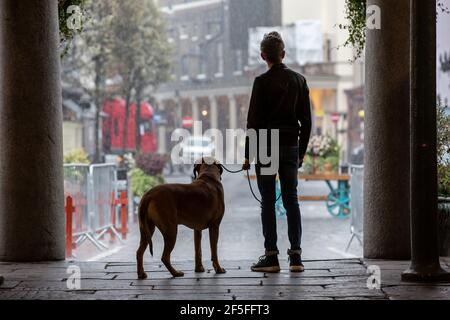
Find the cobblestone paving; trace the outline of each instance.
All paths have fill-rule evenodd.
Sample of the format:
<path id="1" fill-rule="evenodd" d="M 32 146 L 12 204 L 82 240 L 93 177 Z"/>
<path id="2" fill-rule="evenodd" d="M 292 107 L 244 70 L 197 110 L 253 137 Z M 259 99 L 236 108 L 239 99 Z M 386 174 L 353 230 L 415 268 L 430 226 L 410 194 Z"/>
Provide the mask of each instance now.
<path id="1" fill-rule="evenodd" d="M 172 278 L 165 268 L 158 263 L 145 264 L 150 279 L 137 281 L 134 262 L 64 262 L 20 264 L 12 263 L 0 263 L 0 272 L 5 278 L 5 282 L 0 288 L 0 299 L 47 299 L 51 300 L 72 299 L 76 300 L 111 299 L 129 300 L 140 299 L 158 300 L 186 299 L 191 300 L 216 299 L 225 300 L 260 299 L 277 300 L 281 299 L 310 300 L 339 300 L 356 299 L 360 300 L 401 299 L 450 299 L 450 284 L 423 285 L 411 283 L 400 283 L 400 273 L 408 266 L 408 262 L 400 261 L 362 261 L 358 259 L 346 259 L 344 260 L 315 260 L 305 261 L 306 272 L 302 274 L 291 274 L 286 270 L 287 265 L 282 264 L 283 271 L 278 274 L 258 274 L 249 271 L 251 261 L 224 261 L 223 266 L 229 271 L 223 275 L 215 275 L 208 265 L 206 273 L 200 274 L 193 271 L 193 262 L 175 263 L 176 267 L 185 272 L 185 278 Z M 380 290 L 368 290 L 367 285 L 368 275 L 366 269 L 370 265 L 376 265 L 381 268 L 382 286 Z M 81 290 L 68 290 L 68 268 L 72 266 L 79 266 L 81 273 Z M 445 259 L 444 264 L 450 268 L 450 259 Z"/>

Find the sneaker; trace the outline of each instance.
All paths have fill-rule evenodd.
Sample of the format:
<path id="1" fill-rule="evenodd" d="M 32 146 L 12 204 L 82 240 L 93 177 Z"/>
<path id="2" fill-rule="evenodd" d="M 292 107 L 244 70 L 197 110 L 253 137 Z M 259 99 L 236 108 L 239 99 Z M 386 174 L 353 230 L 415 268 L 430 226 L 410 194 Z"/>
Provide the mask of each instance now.
<path id="1" fill-rule="evenodd" d="M 290 250 L 288 251 L 290 266 L 290 271 L 293 272 L 304 272 L 305 270 L 304 266 L 302 262 L 301 255 L 301 250 Z"/>
<path id="2" fill-rule="evenodd" d="M 278 257 L 277 255 L 265 255 L 260 257 L 258 262 L 251 267 L 252 272 L 259 272 L 276 273 L 280 272 L 280 268 L 279 264 Z"/>

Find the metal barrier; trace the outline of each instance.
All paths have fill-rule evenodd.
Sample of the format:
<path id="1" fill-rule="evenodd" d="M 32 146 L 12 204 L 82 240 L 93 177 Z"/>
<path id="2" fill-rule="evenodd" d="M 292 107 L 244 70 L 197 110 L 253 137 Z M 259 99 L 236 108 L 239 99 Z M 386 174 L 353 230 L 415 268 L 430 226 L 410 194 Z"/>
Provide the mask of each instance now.
<path id="1" fill-rule="evenodd" d="M 102 164 L 98 165 L 91 165 L 90 168 L 90 197 L 93 197 L 89 203 L 93 206 L 90 207 L 90 216 L 92 228 L 96 235 L 96 240 L 101 239 L 108 231 L 111 235 L 118 236 L 119 241 L 121 241 L 119 234 L 115 228 L 115 220 L 116 211 L 113 207 L 117 191 L 116 188 L 116 166 L 109 164 Z"/>
<path id="2" fill-rule="evenodd" d="M 111 242 L 117 238 L 121 243 L 124 238 L 123 233 L 123 227 L 121 227 L 122 237 L 116 229 L 116 221 L 119 213 L 118 206 L 123 206 L 124 200 L 119 200 L 116 181 L 116 166 L 109 164 L 91 165 L 69 164 L 64 166 L 64 182 L 65 198 L 71 197 L 73 207 L 72 220 L 68 221 L 68 225 L 72 224 L 72 232 L 69 236 L 73 238 L 73 248 L 79 246 L 87 240 L 96 246 L 100 250 L 108 249 L 108 246 L 100 241 L 108 232 L 111 236 Z M 122 225 L 127 223 L 121 221 Z M 123 220 L 122 215 L 119 219 Z"/>
<path id="3" fill-rule="evenodd" d="M 88 198 L 90 190 L 89 183 L 90 185 L 90 169 L 89 165 L 77 164 L 64 165 L 64 187 L 65 199 L 69 196 L 72 198 L 72 205 L 77 209 L 73 211 L 72 231 L 72 235 L 75 247 L 88 239 L 98 247 L 102 246 L 91 236 L 92 232 L 89 221 L 89 216 Z"/>
<path id="4" fill-rule="evenodd" d="M 351 238 L 347 246 L 346 251 L 348 251 L 353 240 L 356 238 L 362 246 L 363 242 L 363 217 L 363 196 L 364 192 L 363 188 L 364 182 L 364 166 L 351 165 L 350 170 L 351 175 L 350 184 L 351 188 L 350 193 L 351 221 Z"/>

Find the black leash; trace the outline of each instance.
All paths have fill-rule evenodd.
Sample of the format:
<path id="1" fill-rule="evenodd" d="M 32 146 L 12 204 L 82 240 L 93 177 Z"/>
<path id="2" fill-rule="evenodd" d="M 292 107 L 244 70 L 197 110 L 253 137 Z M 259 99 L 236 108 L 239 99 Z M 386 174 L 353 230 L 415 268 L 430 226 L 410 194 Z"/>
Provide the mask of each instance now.
<path id="1" fill-rule="evenodd" d="M 256 201 L 260 203 L 262 206 L 262 201 L 258 199 L 258 198 L 255 193 L 252 186 L 250 177 L 249 170 L 239 169 L 241 170 L 235 170 L 237 171 L 230 170 L 223 165 L 221 165 L 224 170 L 232 174 L 235 174 L 240 173 L 244 171 L 246 171 L 246 174 L 250 190 L 252 194 Z M 282 195 L 281 196 L 281 192 L 278 198 L 277 198 L 275 202 L 278 202 L 280 199 Z"/>

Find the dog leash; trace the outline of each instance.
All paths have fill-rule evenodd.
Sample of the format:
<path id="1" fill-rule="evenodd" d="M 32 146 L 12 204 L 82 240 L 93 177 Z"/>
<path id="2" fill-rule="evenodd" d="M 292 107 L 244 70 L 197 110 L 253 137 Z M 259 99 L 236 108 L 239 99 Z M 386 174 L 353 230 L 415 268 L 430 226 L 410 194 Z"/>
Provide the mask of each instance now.
<path id="1" fill-rule="evenodd" d="M 258 198 L 255 193 L 252 186 L 250 177 L 249 170 L 239 169 L 241 170 L 235 170 L 237 171 L 230 170 L 223 165 L 221 165 L 223 169 L 229 173 L 234 174 L 240 173 L 244 171 L 246 171 L 246 174 L 250 190 L 252 194 L 256 201 L 260 203 L 262 206 L 262 201 L 259 199 Z M 278 202 L 280 199 L 282 195 L 281 196 L 281 192 L 278 198 L 277 198 L 275 202 Z"/>

